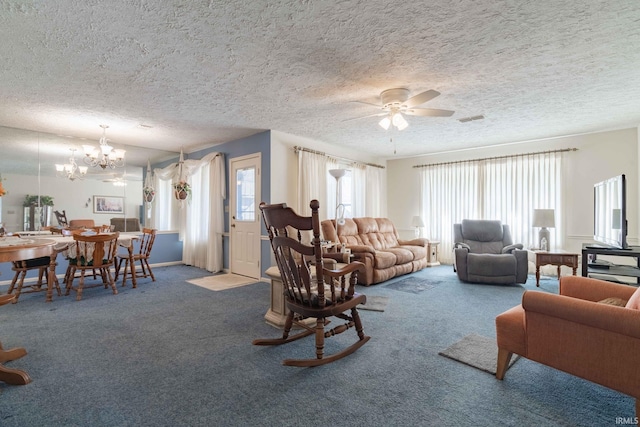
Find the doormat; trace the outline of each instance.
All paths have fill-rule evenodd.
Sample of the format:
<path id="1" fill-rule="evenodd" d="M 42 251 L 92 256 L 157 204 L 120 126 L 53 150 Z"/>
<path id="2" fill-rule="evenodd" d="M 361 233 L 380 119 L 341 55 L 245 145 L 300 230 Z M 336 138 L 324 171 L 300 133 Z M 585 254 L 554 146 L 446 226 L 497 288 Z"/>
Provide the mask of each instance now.
<path id="1" fill-rule="evenodd" d="M 497 360 L 498 348 L 495 338 L 489 338 L 475 334 L 471 334 L 466 336 L 446 349 L 438 353 L 438 354 L 452 359 L 465 364 L 489 373 L 495 375 L 497 370 Z M 514 354 L 511 359 L 509 365 L 509 369 L 521 356 Z"/>
<path id="2" fill-rule="evenodd" d="M 360 304 L 357 309 L 364 310 L 373 311 L 384 312 L 388 301 L 390 297 L 384 296 L 367 296 L 365 304 Z"/>
<path id="3" fill-rule="evenodd" d="M 257 282 L 257 280 L 249 277 L 233 274 L 218 274 L 190 280 L 186 282 L 214 291 L 219 291 L 243 286 Z"/>
<path id="4" fill-rule="evenodd" d="M 433 288 L 435 283 L 432 284 L 427 282 L 425 279 L 416 277 L 408 277 L 392 283 L 386 285 L 386 287 L 395 290 L 410 293 L 417 294 L 425 290 Z"/>

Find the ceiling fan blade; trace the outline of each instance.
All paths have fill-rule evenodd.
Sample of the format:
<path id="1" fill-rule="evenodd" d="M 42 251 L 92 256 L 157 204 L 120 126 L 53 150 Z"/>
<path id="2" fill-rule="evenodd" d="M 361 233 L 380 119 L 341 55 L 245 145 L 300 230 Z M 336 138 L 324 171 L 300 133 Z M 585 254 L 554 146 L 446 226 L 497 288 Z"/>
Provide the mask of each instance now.
<path id="1" fill-rule="evenodd" d="M 357 101 L 349 101 L 355 103 L 364 104 L 370 106 L 372 106 L 378 108 L 382 108 L 382 106 L 381 105 L 368 102 L 363 101 L 359 101 L 355 100 Z"/>
<path id="2" fill-rule="evenodd" d="M 409 108 L 422 104 L 440 95 L 440 92 L 433 90 L 430 90 L 423 92 L 412 97 L 407 100 L 404 104 Z"/>
<path id="3" fill-rule="evenodd" d="M 454 114 L 454 111 L 449 110 L 435 109 L 409 109 L 402 112 L 408 115 L 418 116 L 441 117 L 449 117 Z"/>
<path id="4" fill-rule="evenodd" d="M 369 117 L 382 116 L 390 114 L 387 112 L 381 112 L 383 113 L 378 113 L 364 116 L 353 118 L 342 120 L 344 122 L 350 121 L 367 118 Z"/>

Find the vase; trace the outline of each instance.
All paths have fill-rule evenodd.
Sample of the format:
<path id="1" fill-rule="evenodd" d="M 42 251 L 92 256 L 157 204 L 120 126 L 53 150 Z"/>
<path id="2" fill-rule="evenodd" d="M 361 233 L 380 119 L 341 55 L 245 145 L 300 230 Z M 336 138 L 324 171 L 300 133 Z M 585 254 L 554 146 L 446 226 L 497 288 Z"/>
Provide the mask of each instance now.
<path id="1" fill-rule="evenodd" d="M 184 200 L 186 199 L 188 195 L 186 191 L 182 189 L 183 190 L 175 190 L 175 195 L 178 200 Z"/>
<path id="2" fill-rule="evenodd" d="M 153 194 L 145 194 L 145 201 L 149 203 L 153 202 L 155 195 Z"/>

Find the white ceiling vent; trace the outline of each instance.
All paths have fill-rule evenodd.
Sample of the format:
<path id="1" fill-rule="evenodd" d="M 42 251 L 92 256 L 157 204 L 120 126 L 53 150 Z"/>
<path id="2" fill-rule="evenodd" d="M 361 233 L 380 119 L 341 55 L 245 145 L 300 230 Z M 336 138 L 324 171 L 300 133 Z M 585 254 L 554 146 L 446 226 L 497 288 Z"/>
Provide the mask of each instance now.
<path id="1" fill-rule="evenodd" d="M 484 117 L 483 115 L 475 115 L 477 116 L 473 116 L 459 119 L 458 118 L 459 122 L 464 123 L 477 120 L 481 120 L 485 118 Z"/>

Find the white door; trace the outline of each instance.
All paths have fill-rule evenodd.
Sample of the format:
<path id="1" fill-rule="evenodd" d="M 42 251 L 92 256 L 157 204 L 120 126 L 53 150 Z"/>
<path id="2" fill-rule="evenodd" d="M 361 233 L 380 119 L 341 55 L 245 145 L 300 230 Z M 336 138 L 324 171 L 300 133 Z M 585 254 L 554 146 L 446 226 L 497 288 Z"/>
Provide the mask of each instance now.
<path id="1" fill-rule="evenodd" d="M 260 176 L 261 153 L 238 157 L 230 160 L 230 205 L 229 209 L 230 239 L 230 272 L 258 279 L 260 278 L 260 223 L 259 204 L 261 199 Z"/>

